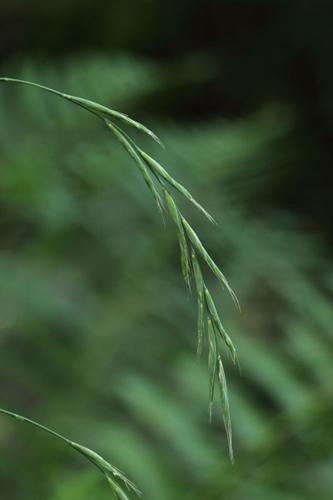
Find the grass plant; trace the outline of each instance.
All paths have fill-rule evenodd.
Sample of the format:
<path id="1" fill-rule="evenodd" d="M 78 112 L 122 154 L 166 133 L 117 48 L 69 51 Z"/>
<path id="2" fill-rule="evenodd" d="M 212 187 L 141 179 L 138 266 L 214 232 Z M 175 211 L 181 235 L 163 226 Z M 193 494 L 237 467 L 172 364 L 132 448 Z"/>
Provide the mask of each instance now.
<path id="1" fill-rule="evenodd" d="M 186 284 L 190 290 L 195 290 L 198 311 L 197 328 L 197 351 L 200 356 L 206 344 L 208 357 L 209 385 L 209 416 L 211 420 L 215 390 L 217 386 L 221 397 L 222 415 L 226 431 L 230 458 L 234 462 L 231 422 L 227 387 L 222 357 L 223 345 L 227 350 L 233 362 L 237 362 L 235 347 L 224 327 L 211 293 L 204 280 L 202 268 L 204 264 L 230 294 L 238 308 L 238 300 L 227 279 L 210 255 L 196 232 L 181 212 L 171 190 L 176 191 L 197 208 L 207 219 L 210 223 L 215 223 L 214 219 L 183 185 L 173 178 L 161 164 L 141 149 L 122 127 L 137 129 L 162 145 L 160 139 L 148 128 L 124 114 L 89 100 L 67 94 L 42 85 L 23 80 L 1 77 L 0 82 L 13 83 L 31 86 L 58 96 L 86 110 L 101 120 L 134 161 L 146 185 L 154 199 L 159 212 L 168 214 L 174 223 L 176 228 L 180 252 L 181 269 Z M 56 432 L 34 421 L 4 409 L 0 409 L 0 413 L 34 426 L 61 440 L 87 458 L 103 473 L 117 498 L 123 500 L 128 498 L 126 491 L 119 483 L 119 479 L 129 490 L 140 494 L 139 490 L 115 467 L 93 451 L 64 437 Z"/>

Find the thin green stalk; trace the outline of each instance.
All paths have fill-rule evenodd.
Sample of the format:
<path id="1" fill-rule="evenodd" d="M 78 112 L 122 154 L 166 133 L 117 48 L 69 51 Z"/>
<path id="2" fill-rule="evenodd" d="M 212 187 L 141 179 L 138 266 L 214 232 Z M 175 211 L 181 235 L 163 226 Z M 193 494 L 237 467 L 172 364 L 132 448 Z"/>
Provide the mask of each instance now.
<path id="1" fill-rule="evenodd" d="M 17 420 L 27 423 L 44 431 L 50 434 L 67 443 L 69 443 L 69 440 L 60 434 L 53 430 L 39 423 L 28 418 L 5 409 L 0 408 L 0 413 L 4 414 Z"/>
<path id="2" fill-rule="evenodd" d="M 90 449 L 75 442 L 67 438 L 55 431 L 31 419 L 5 409 L 0 408 L 0 413 L 17 420 L 28 424 L 47 433 L 60 440 L 84 456 L 100 470 L 106 478 L 115 496 L 119 500 L 129 500 L 129 499 L 126 493 L 117 482 L 116 480 L 119 479 L 123 482 L 128 489 L 134 491 L 136 494 L 141 495 L 141 493 L 135 485 L 130 481 L 126 477 L 121 471 L 111 464 L 98 454 Z"/>

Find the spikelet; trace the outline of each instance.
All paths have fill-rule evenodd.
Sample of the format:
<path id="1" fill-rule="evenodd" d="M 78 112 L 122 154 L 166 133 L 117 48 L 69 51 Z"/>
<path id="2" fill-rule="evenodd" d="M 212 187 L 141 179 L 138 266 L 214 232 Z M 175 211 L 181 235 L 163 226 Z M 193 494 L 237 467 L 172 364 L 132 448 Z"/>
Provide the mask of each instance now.
<path id="1" fill-rule="evenodd" d="M 230 286 L 226 278 L 222 272 L 215 263 L 206 250 L 201 241 L 196 233 L 184 217 L 182 217 L 182 221 L 186 234 L 196 250 L 207 264 L 223 286 L 227 289 L 234 301 L 237 307 L 239 308 L 239 302 L 235 293 Z"/>
<path id="2" fill-rule="evenodd" d="M 201 356 L 203 347 L 203 342 L 205 329 L 204 320 L 205 307 L 204 288 L 204 283 L 202 273 L 194 250 L 192 248 L 192 254 L 191 252 L 193 270 L 197 293 L 198 310 L 197 327 L 197 353 L 199 357 Z"/>
<path id="3" fill-rule="evenodd" d="M 182 272 L 184 279 L 190 290 L 191 290 L 191 279 L 190 274 L 191 270 L 190 265 L 188 245 L 185 232 L 183 226 L 181 222 L 181 217 L 175 202 L 169 192 L 164 187 L 163 192 L 169 214 L 176 225 L 180 250 L 181 258 L 181 264 Z"/>
<path id="4" fill-rule="evenodd" d="M 221 356 L 218 354 L 218 380 L 220 392 L 221 401 L 222 405 L 222 411 L 225 428 L 228 442 L 229 456 L 232 463 L 234 463 L 234 457 L 232 439 L 232 432 L 230 412 L 228 394 L 227 384 Z"/>
<path id="5" fill-rule="evenodd" d="M 154 171 L 155 171 L 158 176 L 160 176 L 180 193 L 206 216 L 209 221 L 213 223 L 216 223 L 212 216 L 195 200 L 189 191 L 172 177 L 158 162 L 142 150 L 140 149 L 139 151 L 142 157 L 150 167 Z"/>

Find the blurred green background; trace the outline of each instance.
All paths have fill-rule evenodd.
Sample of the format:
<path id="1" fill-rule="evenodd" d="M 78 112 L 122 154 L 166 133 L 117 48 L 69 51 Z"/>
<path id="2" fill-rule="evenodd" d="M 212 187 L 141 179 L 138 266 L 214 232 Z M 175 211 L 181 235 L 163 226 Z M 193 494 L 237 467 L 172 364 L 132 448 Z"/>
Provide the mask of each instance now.
<path id="1" fill-rule="evenodd" d="M 209 226 L 187 203 L 179 202 L 239 295 L 243 314 L 235 312 L 230 298 L 219 290 L 214 280 L 210 283 L 227 326 L 238 348 L 242 374 L 227 363 L 237 465 L 229 465 L 221 415 L 216 407 L 213 425 L 207 424 L 207 361 L 195 359 L 196 309 L 194 299 L 188 295 L 179 272 L 178 246 L 173 225 L 162 223 L 133 163 L 100 124 L 85 112 L 31 88 L 0 86 L 0 196 L 1 216 L 0 282 L 1 406 L 34 418 L 105 455 L 140 485 L 146 500 L 326 500 L 333 497 L 332 367 L 333 355 L 332 173 L 333 131 L 332 6 L 331 2 L 186 0 L 177 3 L 154 0 L 58 0 L 52 3 L 16 0 L 2 0 L 0 8 L 0 74 L 28 79 L 109 105 L 143 121 L 160 135 L 167 147 L 163 151 L 140 135 L 138 141 L 184 183 L 219 221 L 217 228 Z M 65 447 L 32 429 L 0 417 L 0 472 L 1 500 L 107 500 L 111 493 L 98 473 Z"/>

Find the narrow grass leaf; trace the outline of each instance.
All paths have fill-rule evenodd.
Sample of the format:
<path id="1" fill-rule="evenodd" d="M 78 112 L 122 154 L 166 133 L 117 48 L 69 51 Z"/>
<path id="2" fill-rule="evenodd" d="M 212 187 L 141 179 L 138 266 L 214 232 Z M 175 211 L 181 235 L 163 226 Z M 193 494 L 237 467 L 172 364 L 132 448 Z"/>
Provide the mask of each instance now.
<path id="1" fill-rule="evenodd" d="M 198 307 L 197 328 L 197 356 L 201 358 L 203 348 L 204 332 L 205 332 L 204 317 L 205 316 L 204 305 L 203 297 L 198 295 Z"/>
<path id="2" fill-rule="evenodd" d="M 121 112 L 112 109 L 89 100 L 82 98 L 64 94 L 64 97 L 68 100 L 74 103 L 83 105 L 87 108 L 98 113 L 104 114 L 103 116 L 114 119 L 115 118 L 120 120 L 125 124 L 135 128 L 148 135 L 159 144 L 162 146 L 162 143 L 158 137 L 152 131 L 142 124 L 134 120 L 127 115 Z"/>
<path id="3" fill-rule="evenodd" d="M 198 334 L 197 351 L 198 356 L 201 356 L 203 347 L 203 341 L 205 328 L 204 321 L 204 307 L 205 303 L 204 296 L 204 283 L 202 274 L 199 263 L 194 252 L 193 248 L 191 253 L 192 259 L 192 264 L 197 293 L 198 307 L 197 330 Z"/>
<path id="4" fill-rule="evenodd" d="M 212 420 L 212 414 L 214 395 L 215 382 L 217 374 L 217 344 L 216 337 L 213 324 L 209 317 L 207 322 L 208 340 L 208 358 L 209 380 L 209 417 L 210 423 Z"/>
<path id="5" fill-rule="evenodd" d="M 124 136 L 139 156 L 140 156 L 140 149 L 139 147 L 133 139 L 123 129 L 113 122 L 111 122 L 114 127 Z M 159 177 L 155 171 L 153 171 L 147 164 L 148 168 L 148 172 L 149 170 L 153 175 L 153 176 L 159 184 L 163 187 L 164 187 L 164 185 L 163 180 Z M 111 121 L 105 118 L 102 118 L 108 129 L 109 129 L 109 127 L 108 122 Z M 99 115 L 97 117 L 101 118 Z"/>
<path id="6" fill-rule="evenodd" d="M 138 495 L 142 494 L 139 489 L 129 480 L 127 478 L 120 470 L 108 462 L 102 457 L 98 454 L 92 450 L 86 447 L 72 441 L 68 441 L 69 445 L 91 461 L 94 465 L 102 471 L 106 476 L 110 485 L 113 484 L 117 487 L 116 490 L 121 490 L 120 486 L 116 483 L 114 481 L 110 481 L 110 474 L 116 478 L 121 480 L 125 485 L 128 489 L 134 491 Z"/>
<path id="7" fill-rule="evenodd" d="M 216 224 L 216 222 L 212 216 L 196 201 L 188 190 L 182 185 L 178 182 L 154 159 L 147 154 L 147 153 L 140 149 L 140 153 L 142 157 L 151 168 L 153 170 L 186 198 L 200 210 L 211 222 Z"/>
<path id="8" fill-rule="evenodd" d="M 239 302 L 235 293 L 230 286 L 226 278 L 210 256 L 204 247 L 201 241 L 196 233 L 183 216 L 182 221 L 185 231 L 189 238 L 195 248 L 212 271 L 221 283 L 228 291 L 233 299 L 235 304 L 239 309 Z"/>
<path id="9" fill-rule="evenodd" d="M 166 203 L 167 208 L 172 219 L 176 225 L 181 257 L 181 265 L 183 277 L 189 288 L 191 291 L 191 272 L 188 245 L 185 232 L 183 226 L 181 222 L 181 217 L 178 209 L 172 197 L 166 188 L 164 188 L 163 192 Z"/>
<path id="10" fill-rule="evenodd" d="M 108 120 L 105 120 L 105 123 L 115 136 L 116 138 L 123 146 L 129 154 L 134 160 L 138 167 L 141 173 L 148 188 L 152 194 L 159 210 L 163 213 L 163 203 L 159 193 L 156 188 L 148 170 L 145 164 L 140 157 L 132 143 L 128 140 L 126 136 L 121 129 Z"/>
<path id="11" fill-rule="evenodd" d="M 232 359 L 235 364 L 237 359 L 236 350 L 232 342 L 223 325 L 219 316 L 214 302 L 209 291 L 206 286 L 204 291 L 207 308 L 216 327 L 228 349 L 230 353 Z"/>
<path id="12" fill-rule="evenodd" d="M 105 474 L 107 480 L 110 486 L 114 493 L 116 498 L 119 500 L 130 500 L 128 496 L 124 490 L 120 487 L 119 486 L 109 475 Z"/>
<path id="13" fill-rule="evenodd" d="M 218 354 L 218 381 L 219 385 L 223 416 L 224 424 L 227 436 L 229 453 L 230 459 L 233 464 L 234 462 L 234 458 L 232 438 L 232 428 L 231 423 L 230 408 L 229 404 L 227 384 L 221 356 Z"/>

